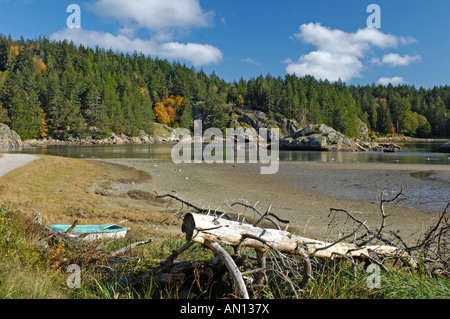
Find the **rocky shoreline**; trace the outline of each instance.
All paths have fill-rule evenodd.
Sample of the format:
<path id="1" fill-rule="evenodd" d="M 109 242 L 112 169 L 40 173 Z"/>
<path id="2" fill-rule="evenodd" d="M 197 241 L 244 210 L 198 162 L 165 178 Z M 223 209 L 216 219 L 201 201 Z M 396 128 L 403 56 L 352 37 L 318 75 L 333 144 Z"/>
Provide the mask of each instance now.
<path id="1" fill-rule="evenodd" d="M 280 139 L 280 149 L 289 150 L 301 150 L 324 151 L 364 151 L 362 152 L 374 151 L 395 152 L 401 149 L 401 147 L 393 143 L 380 143 L 371 141 L 367 139 L 351 139 L 339 132 L 328 126 L 322 124 L 320 125 L 310 125 L 290 135 Z"/>
<path id="2" fill-rule="evenodd" d="M 133 144 L 147 144 L 162 143 L 175 142 L 170 138 L 155 136 L 130 137 L 123 135 L 119 136 L 113 133 L 110 137 L 102 139 L 84 138 L 70 138 L 67 140 L 48 139 L 36 140 L 27 140 L 22 143 L 26 147 L 43 147 L 49 145 L 110 145 Z"/>
<path id="3" fill-rule="evenodd" d="M 96 139 L 91 137 L 81 138 L 76 138 L 70 137 L 66 140 L 60 140 L 51 138 L 27 140 L 23 141 L 23 145 L 26 147 L 44 147 L 48 145 L 112 145 L 135 144 L 145 144 L 166 143 L 177 142 L 172 139 L 172 129 L 166 125 L 163 125 L 155 123 L 155 134 L 151 135 L 148 134 L 143 131 L 140 132 L 139 136 L 131 137 L 124 134 L 116 135 L 118 134 L 113 133 L 108 137 L 100 139 Z"/>
<path id="4" fill-rule="evenodd" d="M 405 137 L 394 137 L 370 139 L 366 137 L 356 138 L 350 138 L 328 126 L 321 124 L 309 125 L 301 129 L 294 130 L 293 127 L 284 131 L 282 136 L 279 141 L 279 150 L 317 151 L 339 151 L 362 152 L 372 152 L 376 151 L 387 152 L 396 152 L 402 149 L 396 142 L 402 142 L 413 139 Z M 61 140 L 50 138 L 28 140 L 22 141 L 19 135 L 4 124 L 0 124 L 0 149 L 15 149 L 23 147 L 33 147 L 37 148 L 52 145 L 116 145 L 133 144 L 137 145 L 142 144 L 175 143 L 179 141 L 172 138 L 172 134 L 173 128 L 165 125 L 155 123 L 155 133 L 150 135 L 141 130 L 139 136 L 130 137 L 123 134 L 119 135 L 113 133 L 108 137 L 100 139 L 96 139 L 91 137 L 81 138 L 75 138 L 71 137 L 66 140 Z M 442 145 L 437 151 L 439 152 L 450 153 L 450 142 Z M 287 133 L 290 129 L 291 133 Z"/>

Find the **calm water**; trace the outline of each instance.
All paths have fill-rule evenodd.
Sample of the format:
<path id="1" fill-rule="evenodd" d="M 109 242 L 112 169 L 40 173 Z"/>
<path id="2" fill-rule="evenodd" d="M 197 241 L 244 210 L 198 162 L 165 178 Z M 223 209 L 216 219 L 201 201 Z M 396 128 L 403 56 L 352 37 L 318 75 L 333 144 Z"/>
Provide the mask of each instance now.
<path id="1" fill-rule="evenodd" d="M 402 187 L 407 186 L 411 200 L 404 203 L 405 205 L 440 212 L 449 200 L 450 192 L 450 175 L 446 169 L 442 170 L 442 166 L 448 166 L 450 172 L 450 154 L 434 152 L 443 142 L 416 142 L 401 144 L 405 149 L 395 153 L 373 152 L 325 152 L 303 151 L 280 151 L 279 155 L 281 162 L 296 164 L 296 163 L 315 162 L 375 164 L 388 163 L 400 166 L 398 170 L 391 171 L 369 170 L 336 170 L 326 168 L 312 172 L 297 169 L 295 165 L 283 165 L 278 173 L 283 179 L 286 184 L 295 187 L 299 186 L 331 196 L 359 200 L 374 200 L 380 190 L 389 190 L 397 193 Z M 41 148 L 25 148 L 17 153 L 52 155 L 75 158 L 118 159 L 162 160 L 171 161 L 172 144 L 152 144 L 150 145 L 106 145 L 84 146 L 71 145 L 57 146 L 49 146 Z M 426 164 L 430 169 L 415 171 L 402 171 L 401 166 L 406 164 Z M 326 180 L 326 184 L 319 182 Z"/>
<path id="2" fill-rule="evenodd" d="M 406 164 L 450 165 L 450 154 L 434 152 L 432 151 L 444 143 L 442 142 L 407 142 L 409 143 L 398 144 L 407 149 L 395 153 L 375 152 L 328 152 L 306 151 L 280 151 L 280 161 L 338 162 L 339 163 L 383 163 Z M 172 145 L 168 144 L 152 144 L 148 145 L 58 145 L 39 148 L 24 148 L 20 153 L 50 155 L 54 155 L 75 158 L 141 158 L 170 160 Z"/>

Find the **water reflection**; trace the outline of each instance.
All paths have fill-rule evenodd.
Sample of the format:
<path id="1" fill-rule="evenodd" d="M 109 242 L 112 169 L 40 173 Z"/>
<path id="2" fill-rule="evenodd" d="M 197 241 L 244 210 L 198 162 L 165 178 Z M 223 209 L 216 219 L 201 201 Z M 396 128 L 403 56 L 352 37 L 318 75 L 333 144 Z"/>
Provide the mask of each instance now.
<path id="1" fill-rule="evenodd" d="M 442 142 L 410 142 L 400 145 L 407 148 L 396 153 L 376 152 L 328 152 L 306 151 L 280 151 L 279 155 L 280 161 L 296 161 L 350 163 L 379 163 L 412 164 L 445 165 L 450 164 L 450 158 L 449 154 L 433 152 L 433 150 L 442 144 Z M 52 155 L 75 158 L 143 158 L 163 160 L 171 160 L 171 152 L 173 145 L 169 144 L 127 145 L 56 145 L 39 148 L 24 148 L 23 150 L 14 152 L 33 154 Z M 235 149 L 235 157 L 237 152 Z"/>

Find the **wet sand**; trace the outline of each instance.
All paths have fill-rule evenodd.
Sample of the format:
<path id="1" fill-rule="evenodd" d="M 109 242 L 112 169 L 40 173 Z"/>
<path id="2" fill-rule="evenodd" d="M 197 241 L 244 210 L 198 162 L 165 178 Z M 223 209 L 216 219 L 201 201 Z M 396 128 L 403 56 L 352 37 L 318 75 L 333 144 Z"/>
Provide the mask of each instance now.
<path id="1" fill-rule="evenodd" d="M 339 208 L 348 210 L 372 227 L 378 227 L 381 220 L 380 207 L 380 197 L 382 193 L 385 199 L 393 197 L 404 187 L 408 198 L 399 204 L 386 204 L 385 209 L 389 216 L 387 220 L 388 228 L 400 233 L 405 240 L 412 240 L 425 231 L 432 225 L 450 200 L 450 169 L 446 166 L 374 164 L 352 164 L 297 162 L 281 162 L 279 172 L 273 175 L 261 175 L 258 164 L 175 164 L 171 161 L 140 159 L 109 159 L 104 161 L 125 165 L 150 173 L 153 177 L 149 182 L 133 185 L 134 189 L 147 191 L 154 190 L 160 194 L 177 192 L 178 196 L 199 206 L 230 211 L 224 202 L 232 203 L 243 199 L 264 212 L 271 203 L 272 211 L 282 218 L 290 220 L 289 230 L 300 235 L 321 239 L 334 239 L 329 237 L 330 221 L 334 230 L 352 226 L 343 215 L 334 220 L 329 216 L 330 208 Z M 254 214 L 247 210 L 248 219 Z"/>

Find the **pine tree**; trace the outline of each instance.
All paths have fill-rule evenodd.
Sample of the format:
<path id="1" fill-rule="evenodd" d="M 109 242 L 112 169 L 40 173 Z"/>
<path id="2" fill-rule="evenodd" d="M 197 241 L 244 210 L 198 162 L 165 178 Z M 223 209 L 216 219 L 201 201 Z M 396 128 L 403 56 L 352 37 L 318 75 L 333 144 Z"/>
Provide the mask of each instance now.
<path id="1" fill-rule="evenodd" d="M 381 102 L 377 112 L 378 113 L 377 122 L 377 131 L 378 131 L 383 134 L 388 134 L 392 133 L 392 120 L 390 111 L 386 103 L 382 102 Z"/>

